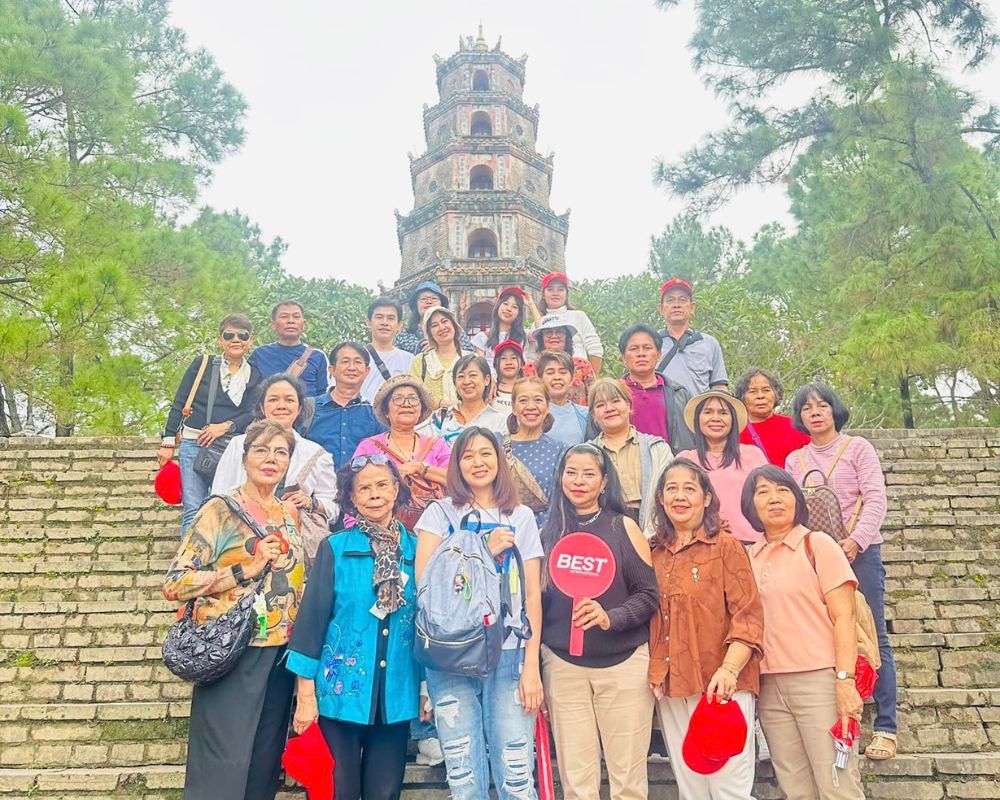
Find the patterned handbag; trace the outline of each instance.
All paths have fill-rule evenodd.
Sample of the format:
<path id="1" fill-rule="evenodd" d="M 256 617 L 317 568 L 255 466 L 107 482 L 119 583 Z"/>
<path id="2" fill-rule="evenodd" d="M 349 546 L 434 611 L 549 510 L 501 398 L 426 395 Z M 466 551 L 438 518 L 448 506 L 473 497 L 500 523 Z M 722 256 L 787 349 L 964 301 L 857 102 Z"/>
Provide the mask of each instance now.
<path id="1" fill-rule="evenodd" d="M 845 525 L 839 500 L 834 490 L 828 485 L 828 481 L 851 439 L 846 437 L 829 468 L 825 473 L 817 468 L 809 469 L 804 457 L 803 449 L 798 450 L 797 454 L 804 472 L 802 480 L 802 491 L 805 496 L 808 512 L 808 526 L 812 530 L 825 532 L 838 542 L 849 537 L 857 521 L 863 501 L 860 495 L 857 500 L 848 523 Z M 808 480 L 816 472 L 823 480 L 823 484 L 808 486 Z"/>
<path id="2" fill-rule="evenodd" d="M 258 618 L 254 606 L 256 598 L 263 589 L 265 579 L 270 569 L 269 563 L 256 579 L 253 591 L 248 593 L 222 615 L 202 625 L 192 620 L 195 600 L 188 601 L 182 616 L 170 629 L 162 646 L 162 657 L 165 665 L 175 676 L 199 685 L 211 684 L 231 671 L 248 646 L 258 625 Z M 242 507 L 229 496 L 213 495 L 226 502 L 231 511 L 262 540 L 268 536 Z"/>

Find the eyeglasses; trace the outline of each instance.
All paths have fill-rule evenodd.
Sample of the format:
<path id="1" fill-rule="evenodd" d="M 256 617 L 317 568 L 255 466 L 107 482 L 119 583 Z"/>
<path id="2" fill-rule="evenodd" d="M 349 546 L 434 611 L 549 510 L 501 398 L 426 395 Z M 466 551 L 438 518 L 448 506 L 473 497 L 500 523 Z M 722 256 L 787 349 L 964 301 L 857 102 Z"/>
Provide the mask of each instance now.
<path id="1" fill-rule="evenodd" d="M 290 453 L 288 449 L 280 447 L 272 449 L 262 445 L 256 445 L 249 448 L 249 453 L 259 458 L 265 458 L 268 456 L 273 455 L 276 460 L 290 460 Z"/>
<path id="2" fill-rule="evenodd" d="M 417 406 L 421 405 L 421 401 L 419 395 L 404 395 L 394 394 L 391 399 L 392 405 L 397 407 L 412 406 Z"/>
<path id="3" fill-rule="evenodd" d="M 252 334 L 246 331 L 235 332 L 233 331 L 224 331 L 221 335 L 226 342 L 231 341 L 235 338 L 239 338 L 239 340 L 245 342 L 249 340 Z"/>
<path id="4" fill-rule="evenodd" d="M 360 472 L 366 465 L 373 464 L 379 466 L 386 466 L 390 460 L 387 455 L 375 453 L 377 454 L 371 454 L 358 456 L 352 459 L 350 465 L 352 472 Z"/>

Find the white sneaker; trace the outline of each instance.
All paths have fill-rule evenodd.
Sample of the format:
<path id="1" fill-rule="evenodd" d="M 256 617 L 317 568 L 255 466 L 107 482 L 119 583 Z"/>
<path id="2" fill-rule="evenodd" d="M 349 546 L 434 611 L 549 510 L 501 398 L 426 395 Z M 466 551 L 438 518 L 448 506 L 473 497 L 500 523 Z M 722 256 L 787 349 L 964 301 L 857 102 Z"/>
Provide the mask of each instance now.
<path id="1" fill-rule="evenodd" d="M 417 741 L 417 754 L 414 761 L 419 765 L 434 766 L 444 763 L 444 759 L 439 740 L 435 738 L 422 739 Z"/>

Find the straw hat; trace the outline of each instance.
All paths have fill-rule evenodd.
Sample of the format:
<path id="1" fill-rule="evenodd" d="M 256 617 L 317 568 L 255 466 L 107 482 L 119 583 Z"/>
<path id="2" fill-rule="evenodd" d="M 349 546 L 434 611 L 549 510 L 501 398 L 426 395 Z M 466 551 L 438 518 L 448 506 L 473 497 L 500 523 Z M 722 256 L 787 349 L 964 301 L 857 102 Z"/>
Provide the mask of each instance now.
<path id="1" fill-rule="evenodd" d="M 376 392 L 373 402 L 374 413 L 379 422 L 390 428 L 390 424 L 385 407 L 392 393 L 398 388 L 405 386 L 411 387 L 416 391 L 421 403 L 421 414 L 417 422 L 418 425 L 424 422 L 432 413 L 436 404 L 427 388 L 416 378 L 410 375 L 403 374 L 389 378 Z"/>
<path id="2" fill-rule="evenodd" d="M 720 390 L 710 390 L 692 397 L 687 403 L 684 410 L 684 419 L 687 426 L 692 432 L 696 432 L 695 415 L 698 406 L 702 401 L 712 398 L 718 398 L 730 404 L 735 411 L 738 425 L 738 432 L 742 432 L 748 422 L 748 412 L 743 402 L 728 392 Z"/>
<path id="3" fill-rule="evenodd" d="M 431 319 L 435 314 L 440 313 L 446 316 L 452 323 L 455 330 L 455 340 L 458 347 L 462 329 L 454 312 L 445 306 L 439 305 L 427 309 L 424 313 L 422 319 L 422 327 L 427 341 L 433 345 L 434 341 L 430 332 L 430 323 Z"/>

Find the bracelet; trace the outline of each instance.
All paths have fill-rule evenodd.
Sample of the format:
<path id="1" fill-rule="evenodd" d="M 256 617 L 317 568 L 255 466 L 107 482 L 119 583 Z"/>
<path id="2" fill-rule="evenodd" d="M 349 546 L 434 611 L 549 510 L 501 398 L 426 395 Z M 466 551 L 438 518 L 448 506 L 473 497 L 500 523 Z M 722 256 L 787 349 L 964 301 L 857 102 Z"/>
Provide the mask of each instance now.
<path id="1" fill-rule="evenodd" d="M 173 443 L 161 443 L 160 446 L 161 449 L 175 449 L 176 447 L 177 446 Z"/>
<path id="2" fill-rule="evenodd" d="M 430 468 L 428 463 L 426 462 L 422 462 L 422 469 L 421 476 L 424 477 L 426 476 Z"/>

